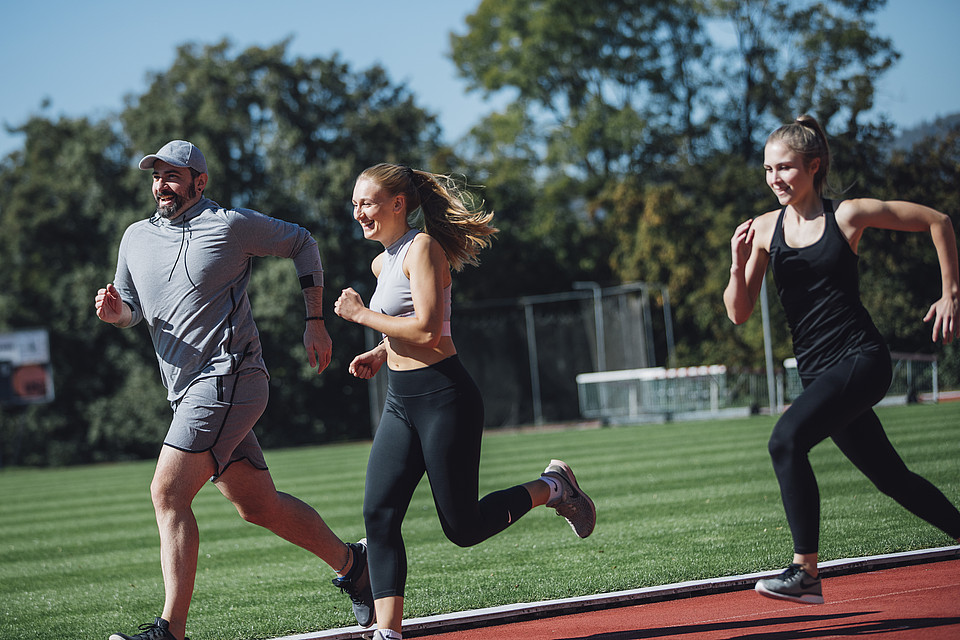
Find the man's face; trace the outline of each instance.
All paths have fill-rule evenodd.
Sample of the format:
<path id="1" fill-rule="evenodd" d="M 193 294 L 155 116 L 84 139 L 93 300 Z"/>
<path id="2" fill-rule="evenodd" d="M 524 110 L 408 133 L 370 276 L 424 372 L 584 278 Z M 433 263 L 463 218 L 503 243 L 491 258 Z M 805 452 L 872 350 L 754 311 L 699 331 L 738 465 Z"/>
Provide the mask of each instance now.
<path id="1" fill-rule="evenodd" d="M 152 193 L 157 203 L 157 214 L 168 219 L 173 219 L 197 203 L 202 196 L 202 191 L 206 181 L 206 174 L 200 174 L 197 178 L 193 178 L 189 168 L 172 165 L 158 159 L 154 164 Z"/>

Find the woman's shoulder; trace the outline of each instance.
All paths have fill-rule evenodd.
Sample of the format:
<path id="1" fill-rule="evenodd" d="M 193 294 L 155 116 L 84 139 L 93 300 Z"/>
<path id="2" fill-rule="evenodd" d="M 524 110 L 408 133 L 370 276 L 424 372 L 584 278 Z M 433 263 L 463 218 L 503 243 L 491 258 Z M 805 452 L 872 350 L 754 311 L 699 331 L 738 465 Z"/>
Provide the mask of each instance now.
<path id="1" fill-rule="evenodd" d="M 446 259 L 444 251 L 439 241 L 426 232 L 420 232 L 415 235 L 411 241 L 407 256 L 427 256 L 431 257 L 441 256 Z"/>
<path id="2" fill-rule="evenodd" d="M 385 251 L 378 254 L 373 260 L 371 264 L 371 269 L 375 277 L 379 277 L 381 272 L 385 254 Z"/>
<path id="3" fill-rule="evenodd" d="M 769 251 L 776 226 L 778 222 L 781 210 L 777 209 L 763 213 L 757 216 L 752 223 L 752 227 L 754 232 L 755 242 L 758 241 L 763 248 Z"/>
<path id="4" fill-rule="evenodd" d="M 884 210 L 887 203 L 881 200 L 872 198 L 856 198 L 852 199 L 838 200 L 833 201 L 835 216 L 840 217 L 850 218 L 864 215 L 868 215 Z"/>
<path id="5" fill-rule="evenodd" d="M 775 209 L 759 215 L 754 219 L 753 225 L 758 228 L 763 228 L 772 227 L 776 224 L 782 209 Z"/>
<path id="6" fill-rule="evenodd" d="M 449 261 L 443 247 L 439 241 L 424 231 L 415 236 L 403 261 L 403 268 L 405 275 L 410 278 L 411 270 L 420 269 L 424 272 L 449 273 Z"/>

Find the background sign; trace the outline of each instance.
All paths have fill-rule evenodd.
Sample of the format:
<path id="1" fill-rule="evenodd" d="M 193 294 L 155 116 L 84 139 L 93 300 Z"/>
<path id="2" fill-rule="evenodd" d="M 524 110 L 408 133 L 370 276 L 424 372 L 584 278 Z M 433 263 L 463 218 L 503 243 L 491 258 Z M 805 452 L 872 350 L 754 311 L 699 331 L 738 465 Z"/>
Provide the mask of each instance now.
<path id="1" fill-rule="evenodd" d="M 54 387 L 50 361 L 48 331 L 41 329 L 4 333 L 0 333 L 0 403 L 7 405 L 29 404 L 51 402 L 54 398 Z"/>

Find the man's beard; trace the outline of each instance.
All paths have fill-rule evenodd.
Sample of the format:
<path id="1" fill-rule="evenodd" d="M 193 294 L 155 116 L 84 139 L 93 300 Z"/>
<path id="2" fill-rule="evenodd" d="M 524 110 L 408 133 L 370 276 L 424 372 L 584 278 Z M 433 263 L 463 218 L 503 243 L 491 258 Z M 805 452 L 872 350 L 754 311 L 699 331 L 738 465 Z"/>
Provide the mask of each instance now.
<path id="1" fill-rule="evenodd" d="M 182 206 L 183 206 L 184 200 L 179 194 L 172 194 L 173 198 L 171 203 L 166 205 L 161 205 L 158 203 L 156 214 L 167 219 L 170 219 L 174 217 L 179 213 Z M 188 189 L 187 196 L 188 199 L 193 199 L 196 195 L 196 188 L 191 184 Z"/>

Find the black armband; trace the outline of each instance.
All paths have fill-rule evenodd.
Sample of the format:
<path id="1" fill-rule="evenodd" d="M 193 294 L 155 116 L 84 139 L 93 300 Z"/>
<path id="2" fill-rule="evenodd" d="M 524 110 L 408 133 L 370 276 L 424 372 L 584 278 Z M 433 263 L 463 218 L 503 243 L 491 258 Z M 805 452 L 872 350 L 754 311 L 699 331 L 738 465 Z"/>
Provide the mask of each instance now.
<path id="1" fill-rule="evenodd" d="M 298 277 L 299 279 L 301 289 L 305 289 L 313 287 L 322 287 L 323 283 L 322 272 L 319 276 L 313 273 Z"/>

